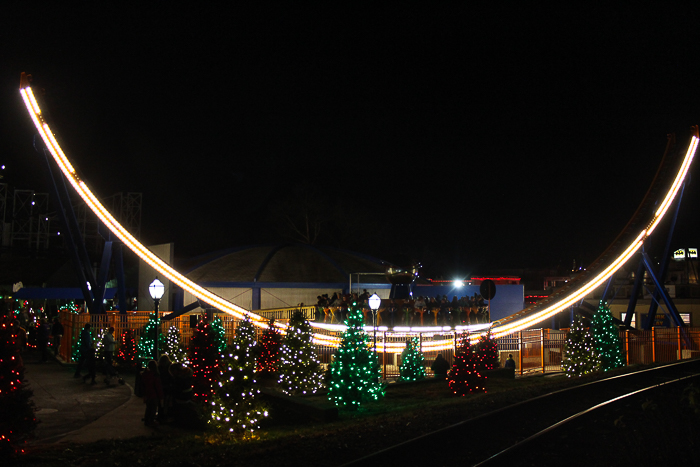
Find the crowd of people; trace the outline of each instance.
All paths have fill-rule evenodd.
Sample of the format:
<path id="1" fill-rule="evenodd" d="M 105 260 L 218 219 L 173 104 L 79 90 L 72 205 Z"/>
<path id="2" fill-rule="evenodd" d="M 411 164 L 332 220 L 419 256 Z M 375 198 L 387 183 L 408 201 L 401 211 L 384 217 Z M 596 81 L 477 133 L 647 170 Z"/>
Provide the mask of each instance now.
<path id="1" fill-rule="evenodd" d="M 398 299 L 383 299 L 377 313 L 377 326 L 385 326 L 392 328 L 399 326 L 453 326 L 489 323 L 488 307 L 481 295 L 475 294 L 472 296 L 454 297 L 450 301 L 446 295 L 431 297 L 420 296 L 415 299 L 402 300 Z M 369 304 L 369 293 L 365 289 L 362 294 L 344 294 L 337 292 L 330 297 L 326 294 L 317 297 L 315 321 L 333 324 L 342 324 L 347 317 L 348 312 L 353 303 L 361 304 L 365 320 L 365 324 L 372 325 L 373 316 Z"/>

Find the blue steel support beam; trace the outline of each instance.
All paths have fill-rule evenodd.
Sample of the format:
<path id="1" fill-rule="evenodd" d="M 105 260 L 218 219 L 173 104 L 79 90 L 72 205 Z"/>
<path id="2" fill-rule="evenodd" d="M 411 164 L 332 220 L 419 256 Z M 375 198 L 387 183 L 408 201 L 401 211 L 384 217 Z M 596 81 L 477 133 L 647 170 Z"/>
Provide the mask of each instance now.
<path id="1" fill-rule="evenodd" d="M 94 307 L 94 303 L 91 292 L 88 287 L 88 283 L 93 284 L 95 280 L 90 266 L 90 262 L 84 247 L 73 208 L 65 185 L 65 181 L 61 175 L 59 175 L 61 189 L 59 183 L 56 179 L 46 148 L 43 148 L 43 152 L 48 168 L 49 173 L 52 183 L 54 194 L 60 209 L 58 209 L 64 229 L 64 233 L 67 239 L 66 243 L 68 248 L 85 302 L 88 311 L 93 313 Z"/>
<path id="2" fill-rule="evenodd" d="M 639 294 L 643 283 L 644 271 L 644 262 L 642 258 L 640 258 L 637 269 L 635 275 L 635 279 L 633 287 L 631 293 L 630 300 L 628 304 L 627 312 L 625 317 L 624 324 L 628 327 L 630 327 L 632 318 L 634 315 Z"/>
<path id="3" fill-rule="evenodd" d="M 656 290 L 659 291 L 661 297 L 666 305 L 673 320 L 678 327 L 683 327 L 684 324 L 673 302 L 663 286 L 659 279 L 653 271 L 653 262 L 646 252 L 642 251 L 642 256 L 644 264 L 656 287 Z M 644 324 L 644 329 L 651 329 L 651 325 L 655 317 L 650 314 Z"/>
<path id="4" fill-rule="evenodd" d="M 93 299 L 95 303 L 96 313 L 105 313 L 104 304 L 104 299 L 105 287 L 107 280 L 112 254 L 112 241 L 106 241 L 103 250 L 97 282 L 93 290 Z"/>
<path id="5" fill-rule="evenodd" d="M 667 236 L 665 248 L 659 268 L 658 276 L 661 280 L 665 279 L 667 272 L 671 254 L 671 243 L 678 215 L 679 210 L 685 187 L 685 181 L 682 186 L 676 203 L 674 215 Z M 650 305 L 648 316 L 651 317 L 655 316 L 658 306 L 658 301 L 660 297 L 658 286 L 653 295 L 653 299 Z"/>
<path id="6" fill-rule="evenodd" d="M 121 243 L 118 242 L 113 245 L 115 257 L 115 270 L 117 278 L 118 296 L 118 307 L 120 314 L 126 314 L 127 310 L 126 296 L 125 277 L 123 262 L 123 249 Z"/>

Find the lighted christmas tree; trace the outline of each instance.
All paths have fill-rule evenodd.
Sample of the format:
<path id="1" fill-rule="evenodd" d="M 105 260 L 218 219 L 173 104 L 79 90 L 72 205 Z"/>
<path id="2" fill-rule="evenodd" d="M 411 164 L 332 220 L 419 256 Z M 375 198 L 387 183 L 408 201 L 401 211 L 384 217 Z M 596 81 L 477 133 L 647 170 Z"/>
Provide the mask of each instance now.
<path id="1" fill-rule="evenodd" d="M 224 358 L 221 364 L 221 377 L 211 403 L 211 423 L 218 429 L 236 438 L 250 438 L 259 427 L 259 421 L 268 415 L 267 409 L 260 401 L 259 397 L 260 392 L 258 383 L 256 379 L 256 332 L 250 318 L 246 317 L 237 327 L 235 337 L 230 348 L 230 352 Z"/>
<path id="2" fill-rule="evenodd" d="M 268 327 L 263 333 L 258 343 L 257 369 L 261 377 L 273 376 L 278 372 L 280 363 L 280 354 L 282 338 L 279 331 L 275 325 L 273 318 L 268 322 Z"/>
<path id="3" fill-rule="evenodd" d="M 286 333 L 280 351 L 280 375 L 278 383 L 281 389 L 285 394 L 294 395 L 313 394 L 323 386 L 323 373 L 317 353 L 313 343 L 313 333 L 310 324 L 298 309 L 289 321 Z M 360 321 L 363 313 L 359 311 Z"/>
<path id="4" fill-rule="evenodd" d="M 154 312 L 149 314 L 149 319 L 140 336 L 137 345 L 138 357 L 142 359 L 158 359 L 154 354 L 155 350 L 156 326 L 160 331 L 160 319 Z M 165 342 L 164 335 L 160 332 L 158 332 L 158 343 L 159 351 L 164 348 Z"/>
<path id="5" fill-rule="evenodd" d="M 605 371 L 624 366 L 624 361 L 618 326 L 614 324 L 610 310 L 605 302 L 601 302 L 597 310 L 594 314 L 591 324 L 591 333 L 593 337 L 595 348 L 601 363 L 601 369 Z"/>
<path id="6" fill-rule="evenodd" d="M 215 334 L 212 330 L 210 324 L 201 319 L 194 330 L 190 343 L 189 356 L 190 366 L 193 371 L 193 382 L 194 398 L 206 404 L 213 395 L 215 386 L 219 382 L 220 372 L 219 363 L 220 365 L 221 355 L 218 349 Z"/>
<path id="7" fill-rule="evenodd" d="M 12 327 L 12 312 L 8 312 L 0 317 L 0 454 L 7 456 L 23 452 L 22 446 L 31 436 L 36 426 L 33 403 L 31 399 L 32 393 L 22 382 L 22 374 L 23 370 L 18 339 Z"/>
<path id="8" fill-rule="evenodd" d="M 75 314 L 78 314 L 79 310 L 79 308 L 75 301 L 70 301 L 66 303 L 59 306 L 58 309 L 59 312 L 67 312 Z"/>
<path id="9" fill-rule="evenodd" d="M 412 338 L 407 341 L 406 348 L 402 354 L 400 369 L 400 381 L 415 381 L 424 379 L 426 375 L 424 364 L 424 357 L 419 346 L 418 338 Z"/>
<path id="10" fill-rule="evenodd" d="M 226 350 L 227 342 L 225 330 L 221 318 L 215 317 L 211 323 L 211 327 L 214 333 L 217 347 L 223 356 Z"/>
<path id="11" fill-rule="evenodd" d="M 582 321 L 580 316 L 577 314 L 571 328 L 567 333 L 562 364 L 562 369 L 568 377 L 579 377 L 599 370 L 600 366 L 600 361 L 597 354 L 592 336 Z"/>
<path id="12" fill-rule="evenodd" d="M 72 354 L 72 359 L 75 363 L 79 360 L 81 351 L 80 351 L 82 344 L 82 332 L 78 337 L 78 338 L 76 342 L 73 346 L 71 356 Z M 95 330 L 90 328 L 90 332 L 93 337 L 93 344 L 95 343 L 94 340 Z"/>
<path id="13" fill-rule="evenodd" d="M 164 339 L 164 343 L 162 353 L 168 355 L 172 363 L 181 363 L 188 364 L 187 353 L 181 342 L 181 335 L 176 325 L 173 325 L 169 327 Z"/>
<path id="14" fill-rule="evenodd" d="M 132 367 L 136 365 L 137 351 L 134 335 L 136 331 L 128 329 L 123 331 L 120 337 L 118 347 L 115 359 L 119 365 L 126 367 Z"/>
<path id="15" fill-rule="evenodd" d="M 482 370 L 491 370 L 499 367 L 499 356 L 497 344 L 490 331 L 481 336 L 479 341 L 474 347 L 474 357 L 478 366 Z"/>
<path id="16" fill-rule="evenodd" d="M 354 302 L 349 311 L 345 322 L 347 329 L 343 334 L 341 343 L 335 354 L 335 358 L 331 364 L 331 372 L 328 395 L 329 399 L 339 406 L 353 410 L 357 410 L 361 405 L 371 401 L 377 401 L 385 395 L 384 385 L 380 382 L 381 368 L 377 356 L 372 350 L 370 337 L 366 334 L 363 328 L 363 315 L 359 307 Z"/>
<path id="17" fill-rule="evenodd" d="M 463 396 L 472 392 L 487 392 L 485 386 L 486 376 L 482 375 L 477 364 L 477 360 L 473 352 L 468 338 L 463 338 L 459 349 L 454 358 L 452 369 L 448 374 L 448 384 L 450 388 L 456 395 Z"/>

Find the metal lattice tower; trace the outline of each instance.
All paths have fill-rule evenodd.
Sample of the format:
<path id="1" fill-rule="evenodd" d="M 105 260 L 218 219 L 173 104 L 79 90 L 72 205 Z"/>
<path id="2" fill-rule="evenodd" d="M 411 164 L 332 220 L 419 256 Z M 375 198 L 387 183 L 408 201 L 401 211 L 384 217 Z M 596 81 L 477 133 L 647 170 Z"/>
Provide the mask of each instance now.
<path id="1" fill-rule="evenodd" d="M 9 246 L 11 227 L 6 225 L 6 219 L 8 187 L 7 183 L 0 183 L 0 210 L 2 217 L 2 221 L 0 224 L 0 241 L 2 246 Z"/>
<path id="2" fill-rule="evenodd" d="M 34 202 L 34 190 L 14 190 L 12 220 L 12 231 L 11 246 L 24 246 L 28 248 L 31 246 L 32 226 L 33 221 L 32 214 L 32 210 Z"/>

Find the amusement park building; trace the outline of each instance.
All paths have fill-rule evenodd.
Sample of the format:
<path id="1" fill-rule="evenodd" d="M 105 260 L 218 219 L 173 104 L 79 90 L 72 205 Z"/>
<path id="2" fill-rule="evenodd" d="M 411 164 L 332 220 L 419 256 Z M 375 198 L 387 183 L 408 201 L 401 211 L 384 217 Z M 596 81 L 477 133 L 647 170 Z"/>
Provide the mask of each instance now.
<path id="1" fill-rule="evenodd" d="M 241 307 L 252 310 L 293 307 L 302 303 L 313 306 L 317 301 L 317 297 L 324 294 L 362 292 L 364 288 L 384 299 L 390 298 L 392 284 L 384 272 L 393 264 L 363 254 L 335 248 L 298 244 L 278 244 L 241 247 L 218 252 L 198 258 L 185 274 L 191 280 Z M 523 286 L 514 282 L 500 285 L 492 303 L 492 315 L 510 314 L 523 308 Z M 418 279 L 413 288 L 414 297 L 444 295 L 450 299 L 479 293 L 479 286 L 466 284 L 458 286 L 451 282 L 437 285 Z M 196 300 L 193 296 L 184 291 L 176 298 L 174 309 L 189 305 Z"/>

